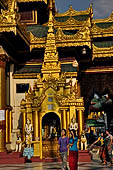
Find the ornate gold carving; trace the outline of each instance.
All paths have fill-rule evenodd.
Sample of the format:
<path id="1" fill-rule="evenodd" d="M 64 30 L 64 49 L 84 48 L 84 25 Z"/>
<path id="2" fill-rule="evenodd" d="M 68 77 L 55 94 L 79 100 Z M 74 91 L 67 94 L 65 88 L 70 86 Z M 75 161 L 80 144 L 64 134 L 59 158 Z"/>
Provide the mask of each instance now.
<path id="1" fill-rule="evenodd" d="M 42 1 L 46 3 L 47 5 L 47 0 L 17 0 L 17 2 L 41 2 L 39 1 L 43 2 Z"/>
<path id="2" fill-rule="evenodd" d="M 47 37 L 41 38 L 35 37 L 30 31 L 30 50 L 32 50 L 34 48 L 45 48 L 46 38 Z"/>
<path id="3" fill-rule="evenodd" d="M 45 74 L 45 77 L 49 75 L 48 74 L 58 73 L 57 76 L 59 75 L 61 69 L 60 62 L 58 60 L 58 54 L 56 46 L 55 36 L 53 28 L 53 22 L 52 7 L 52 1 L 50 1 L 50 5 L 49 7 L 50 9 L 49 14 L 49 18 L 48 27 L 49 27 L 47 36 L 46 45 L 44 56 L 44 61 L 42 65 L 42 69 L 43 77 Z M 56 77 L 56 74 L 55 75 Z"/>
<path id="4" fill-rule="evenodd" d="M 27 44 L 29 45 L 29 35 L 26 31 L 25 27 L 19 23 L 19 19 L 20 19 L 19 15 L 17 11 L 17 6 L 16 2 L 17 4 L 16 0 L 8 0 L 8 10 L 5 10 L 1 9 L 0 20 L 0 32 L 14 32 L 15 36 L 17 33 L 18 32 L 20 36 L 24 39 Z"/>
<path id="5" fill-rule="evenodd" d="M 60 95 L 56 95 L 57 101 L 60 103 L 61 107 L 64 106 L 71 106 L 69 105 L 79 107 L 83 107 L 84 104 L 83 99 L 82 97 L 77 99 L 75 96 L 76 95 L 71 94 L 73 95 L 64 96 Z"/>
<path id="6" fill-rule="evenodd" d="M 73 30 L 81 28 L 83 26 L 84 22 L 87 22 L 85 21 L 78 21 L 71 16 L 70 15 L 69 19 L 68 19 L 64 22 L 59 22 L 54 19 L 54 25 L 57 29 L 57 27 L 65 28 L 66 31 L 66 29 L 70 30 L 71 28 L 71 30 L 75 29 Z"/>
<path id="7" fill-rule="evenodd" d="M 56 34 L 56 40 L 57 44 L 56 42 L 57 47 L 61 46 L 64 47 L 69 45 L 70 46 L 79 46 L 88 45 L 90 49 L 91 47 L 91 42 L 90 33 L 90 29 L 87 25 L 87 24 L 83 26 L 82 29 L 79 30 L 76 34 L 72 35 L 65 35 L 62 30 L 63 29 L 59 28 Z M 70 42 L 71 40 L 71 44 Z"/>
<path id="8" fill-rule="evenodd" d="M 104 48 L 100 48 L 96 47 L 93 43 L 92 48 L 93 46 L 93 55 L 92 60 L 94 60 L 96 58 L 106 57 L 110 57 L 113 56 L 113 45 L 112 47 Z"/>
<path id="9" fill-rule="evenodd" d="M 19 14 L 18 16 L 17 10 L 16 1 L 14 0 L 9 0 L 8 3 L 8 10 L 5 10 L 1 9 L 0 20 L 0 24 L 6 24 L 4 25 L 9 24 L 16 24 L 17 23 L 19 19 Z"/>
<path id="10" fill-rule="evenodd" d="M 108 28 L 101 28 L 99 27 L 95 24 L 93 24 L 93 27 L 91 29 L 92 37 L 94 38 L 98 37 L 102 37 L 113 36 L 113 26 L 111 26 Z"/>

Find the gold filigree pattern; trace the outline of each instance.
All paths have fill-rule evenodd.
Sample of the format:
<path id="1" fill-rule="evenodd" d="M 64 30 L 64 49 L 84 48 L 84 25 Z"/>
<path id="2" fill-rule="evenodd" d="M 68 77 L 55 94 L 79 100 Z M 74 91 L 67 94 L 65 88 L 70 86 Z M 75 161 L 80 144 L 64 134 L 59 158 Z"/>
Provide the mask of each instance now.
<path id="1" fill-rule="evenodd" d="M 85 26 L 75 34 L 73 35 L 65 35 L 60 27 L 59 29 L 58 29 L 56 33 L 56 43 L 57 47 L 62 46 L 64 47 L 65 46 L 69 45 L 69 46 L 73 46 L 73 45 L 77 46 L 84 45 L 88 45 L 90 49 L 91 47 L 91 40 L 90 33 L 90 29 L 87 25 Z M 71 41 L 71 45 L 70 45 L 70 41 Z"/>
<path id="2" fill-rule="evenodd" d="M 45 48 L 46 38 L 47 37 L 41 38 L 36 37 L 30 32 L 29 36 L 30 34 L 30 50 L 32 50 L 34 48 Z"/>
<path id="3" fill-rule="evenodd" d="M 63 96 L 65 95 L 56 95 L 56 98 L 60 105 L 63 106 L 70 106 L 68 105 L 79 107 L 83 107 L 84 105 L 83 98 L 82 97 L 80 98 L 76 98 L 75 95 L 71 94 L 73 95 Z"/>
<path id="4" fill-rule="evenodd" d="M 69 19 L 66 20 L 68 21 L 63 22 L 59 22 L 54 19 L 54 25 L 57 29 L 57 27 L 65 28 L 66 31 L 66 28 L 69 29 L 73 30 L 74 28 L 74 30 L 77 29 L 81 28 L 83 26 L 84 22 L 87 22 L 85 21 L 79 21 L 75 19 L 71 16 L 70 15 Z"/>
<path id="5" fill-rule="evenodd" d="M 50 5 L 49 7 L 50 9 L 49 14 L 49 18 L 48 27 L 49 27 L 47 35 L 46 46 L 44 56 L 44 61 L 42 65 L 42 72 L 44 77 L 48 76 L 48 74 L 52 73 L 50 74 L 54 75 L 54 73 L 58 73 L 57 76 L 59 75 L 61 68 L 60 62 L 58 60 L 58 54 L 56 46 L 55 33 L 54 35 L 53 25 L 54 27 L 53 22 L 52 6 L 52 1 L 50 1 Z M 55 75 L 56 77 L 56 74 Z"/>
<path id="6" fill-rule="evenodd" d="M 93 45 L 93 53 L 92 60 L 94 60 L 96 58 L 106 57 L 110 57 L 113 56 L 113 45 L 112 47 L 104 48 L 106 47 L 102 48 L 100 48 L 96 47 L 93 43 L 92 47 Z"/>
<path id="7" fill-rule="evenodd" d="M 95 24 L 93 24 L 93 27 L 91 29 L 92 37 L 94 38 L 98 37 L 102 37 L 113 36 L 113 26 L 111 26 L 108 28 L 101 28 L 99 27 Z"/>
<path id="8" fill-rule="evenodd" d="M 42 2 L 42 1 L 46 3 L 47 5 L 47 0 L 18 0 L 16 1 L 21 3 L 22 1 L 23 3 L 28 2 Z"/>

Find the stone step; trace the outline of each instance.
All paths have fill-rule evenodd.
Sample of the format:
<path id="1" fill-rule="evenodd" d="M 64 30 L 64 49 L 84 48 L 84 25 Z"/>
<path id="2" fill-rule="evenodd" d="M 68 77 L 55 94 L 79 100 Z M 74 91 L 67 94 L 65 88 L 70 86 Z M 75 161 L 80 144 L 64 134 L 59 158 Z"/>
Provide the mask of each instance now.
<path id="1" fill-rule="evenodd" d="M 8 158 L 4 159 L 0 158 L 0 164 L 24 164 L 25 162 L 25 158 L 23 157 L 19 158 L 6 159 Z"/>
<path id="2" fill-rule="evenodd" d="M 22 157 L 22 153 L 18 152 L 13 152 L 9 153 L 5 152 L 0 152 L 0 164 L 21 164 L 25 163 L 25 157 Z"/>
<path id="3" fill-rule="evenodd" d="M 0 158 L 4 159 L 8 158 L 6 159 L 18 158 L 22 157 L 22 153 L 17 153 L 19 152 L 15 153 L 17 152 L 13 152 L 11 153 L 0 153 Z"/>

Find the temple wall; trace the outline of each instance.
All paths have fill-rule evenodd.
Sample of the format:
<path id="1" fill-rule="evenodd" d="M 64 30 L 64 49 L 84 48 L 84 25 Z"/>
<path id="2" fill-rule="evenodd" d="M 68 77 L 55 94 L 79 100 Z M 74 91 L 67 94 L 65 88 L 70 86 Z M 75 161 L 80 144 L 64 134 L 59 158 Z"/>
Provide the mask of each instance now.
<path id="1" fill-rule="evenodd" d="M 18 123 L 21 112 L 20 114 L 20 104 L 21 100 L 25 98 L 25 93 L 17 93 L 16 90 L 16 84 L 22 84 L 26 83 L 24 84 L 29 83 L 32 89 L 33 85 L 35 79 L 13 79 L 13 75 L 12 77 L 13 71 L 13 67 L 15 66 L 11 65 L 10 68 L 10 104 L 13 108 L 13 129 L 17 129 L 19 124 Z"/>
<path id="2" fill-rule="evenodd" d="M 27 83 L 29 83 L 32 89 L 33 85 L 35 79 L 14 79 L 13 82 L 13 87 L 14 85 L 13 91 L 14 97 L 12 103 L 13 108 L 14 112 L 13 117 L 13 129 L 16 129 L 18 125 L 19 115 L 20 117 L 20 104 L 21 100 L 25 98 L 25 93 L 16 93 L 16 84 Z"/>

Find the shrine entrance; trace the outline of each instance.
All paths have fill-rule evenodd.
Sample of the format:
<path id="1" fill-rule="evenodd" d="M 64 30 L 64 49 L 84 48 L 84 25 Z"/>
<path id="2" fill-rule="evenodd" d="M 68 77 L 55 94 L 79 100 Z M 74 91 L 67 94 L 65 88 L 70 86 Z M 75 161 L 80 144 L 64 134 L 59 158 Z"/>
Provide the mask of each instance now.
<path id="1" fill-rule="evenodd" d="M 58 145 L 58 140 L 61 133 L 61 130 L 60 119 L 57 114 L 53 112 L 50 112 L 48 113 L 43 117 L 42 122 L 42 154 L 43 158 L 52 157 L 52 158 L 54 157 L 58 157 L 57 149 Z"/>

